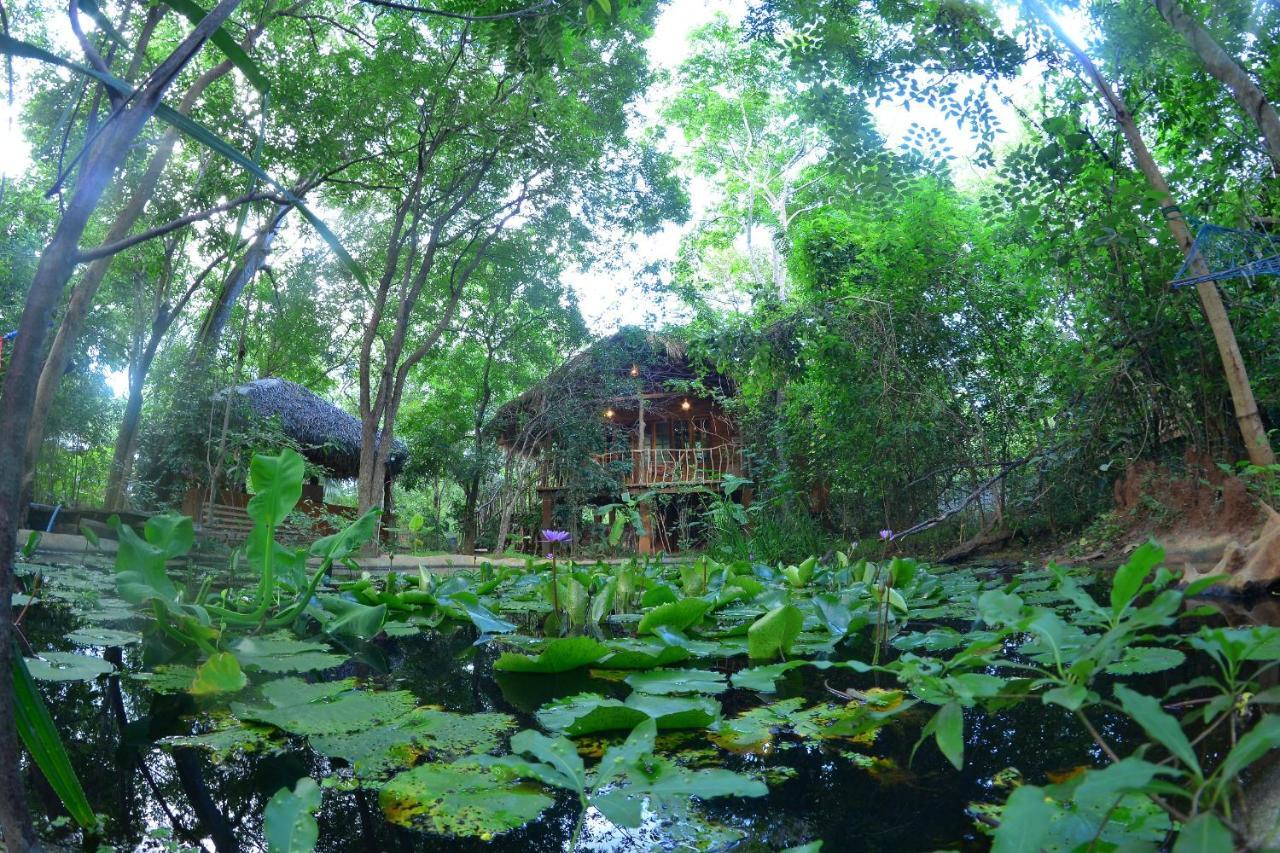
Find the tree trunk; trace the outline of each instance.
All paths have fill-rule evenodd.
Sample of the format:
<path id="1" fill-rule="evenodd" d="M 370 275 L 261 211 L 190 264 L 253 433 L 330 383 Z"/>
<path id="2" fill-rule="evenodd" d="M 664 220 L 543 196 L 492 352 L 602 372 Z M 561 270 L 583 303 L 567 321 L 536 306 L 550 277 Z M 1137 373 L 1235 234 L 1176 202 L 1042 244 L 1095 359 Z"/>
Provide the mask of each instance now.
<path id="1" fill-rule="evenodd" d="M 251 244 L 225 278 L 215 302 L 210 308 L 199 332 L 193 354 L 198 361 L 215 352 L 232 310 L 246 287 L 265 264 L 286 214 L 292 209 L 292 205 L 279 205 L 271 216 L 258 232 Z"/>
<path id="2" fill-rule="evenodd" d="M 128 399 L 115 444 L 104 501 L 105 508 L 110 511 L 125 509 L 125 494 L 131 473 L 136 447 L 143 402 L 143 388 L 146 372 L 150 365 L 138 365 L 137 376 L 130 379 Z"/>
<path id="3" fill-rule="evenodd" d="M 105 124 L 85 159 L 67 207 L 37 265 L 19 324 L 19 331 L 0 397 L 0 829 L 10 850 L 22 852 L 39 844 L 31 825 L 21 774 L 10 675 L 16 648 L 11 597 L 14 587 L 13 567 L 25 458 L 47 332 L 66 286 L 74 272 L 80 240 L 114 173 L 119 169 L 146 122 L 151 118 L 173 79 L 236 8 L 241 0 L 221 0 L 150 76 L 150 82 Z"/>
<path id="4" fill-rule="evenodd" d="M 1180 34 L 1201 60 L 1206 70 L 1226 87 L 1246 115 L 1255 122 L 1263 136 L 1269 154 L 1276 168 L 1280 168 L 1280 116 L 1257 84 L 1232 56 L 1226 52 L 1202 23 L 1186 12 L 1176 0 L 1152 0 L 1153 5 L 1174 30 Z"/>
<path id="5" fill-rule="evenodd" d="M 116 255 L 112 254 L 95 260 L 88 264 L 71 294 L 56 334 L 41 369 L 24 457 L 25 477 L 23 488 L 24 501 L 30 498 L 31 482 L 44 434 L 45 425 L 59 385 L 70 361 L 73 349 L 99 289 Z M 171 126 L 165 130 L 137 186 L 125 207 L 118 213 L 102 244 L 115 243 L 127 237 L 152 197 L 164 169 L 172 155 L 180 132 Z M 185 116 L 208 87 L 233 67 L 227 60 L 205 72 L 190 87 L 176 109 Z"/>
<path id="6" fill-rule="evenodd" d="M 1239 348 L 1216 282 L 1206 281 L 1197 284 L 1196 288 L 1218 348 L 1243 442 L 1251 462 L 1257 465 L 1274 465 L 1275 458 L 1259 413 Z M 1074 56 L 1108 105 L 1128 142 L 1137 165 L 1159 197 L 1162 211 L 1171 234 L 1185 255 L 1191 255 L 1193 237 L 1159 168 L 1146 145 L 1126 104 L 1113 90 L 1088 56 L 1062 29 L 1055 19 L 1038 0 L 1026 0 L 1028 6 L 1055 34 Z M 1198 276 L 1211 273 L 1198 254 L 1191 259 L 1191 274 Z"/>

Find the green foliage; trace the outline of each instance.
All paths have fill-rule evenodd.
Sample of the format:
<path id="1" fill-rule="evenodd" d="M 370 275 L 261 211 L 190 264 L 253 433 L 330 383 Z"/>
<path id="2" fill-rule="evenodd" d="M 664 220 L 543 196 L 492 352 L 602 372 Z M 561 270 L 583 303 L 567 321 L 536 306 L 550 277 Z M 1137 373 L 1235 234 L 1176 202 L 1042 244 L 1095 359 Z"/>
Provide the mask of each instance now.
<path id="1" fill-rule="evenodd" d="M 319 828 L 314 816 L 322 802 L 322 789 L 310 777 L 299 779 L 293 790 L 282 788 L 273 795 L 266 805 L 263 816 L 263 831 L 267 844 L 268 853 L 306 853 L 315 849 L 319 834 Z"/>

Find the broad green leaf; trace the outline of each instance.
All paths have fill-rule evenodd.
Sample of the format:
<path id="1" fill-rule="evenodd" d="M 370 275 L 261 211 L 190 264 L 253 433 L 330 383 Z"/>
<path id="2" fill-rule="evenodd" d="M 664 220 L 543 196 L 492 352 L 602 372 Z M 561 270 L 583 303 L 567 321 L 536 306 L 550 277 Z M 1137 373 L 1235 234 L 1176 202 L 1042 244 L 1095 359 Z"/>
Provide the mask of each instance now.
<path id="1" fill-rule="evenodd" d="M 803 614 L 794 605 L 783 605 L 773 609 L 752 623 L 748 631 L 748 640 L 749 656 L 754 660 L 765 660 L 785 656 L 798 636 L 803 626 Z"/>
<path id="2" fill-rule="evenodd" d="M 728 689 L 728 684 L 723 674 L 713 671 L 689 669 L 658 669 L 653 671 L 635 673 L 627 676 L 625 682 L 634 689 L 643 693 L 660 694 L 676 694 L 693 693 L 718 694 Z"/>
<path id="3" fill-rule="evenodd" d="M 304 777 L 298 780 L 294 789 L 282 788 L 275 793 L 268 802 L 263 813 L 263 835 L 267 843 L 268 853 L 312 853 L 318 840 L 319 828 L 313 814 L 321 807 L 322 790 L 312 778 Z"/>
<path id="4" fill-rule="evenodd" d="M 558 673 L 565 672 L 595 663 L 610 652 L 608 647 L 589 637 L 556 638 L 548 643 L 536 657 L 532 657 L 510 652 L 505 653 L 494 663 L 494 669 L 499 671 L 529 673 Z"/>
<path id="5" fill-rule="evenodd" d="M 660 605 L 644 615 L 637 628 L 637 633 L 641 635 L 652 633 L 658 627 L 666 627 L 676 631 L 684 631 L 701 620 L 711 605 L 705 600 L 694 598 L 687 598 Z"/>
<path id="6" fill-rule="evenodd" d="M 501 767 L 487 767 L 464 761 L 452 764 L 423 764 L 396 776 L 383 786 L 379 795 L 379 802 L 388 820 L 395 824 L 418 830 L 456 836 L 488 838 L 521 826 L 537 817 L 555 802 L 533 784 L 514 785 L 507 782 Z"/>
<path id="7" fill-rule="evenodd" d="M 370 540 L 377 530 L 377 525 L 381 510 L 377 508 L 372 508 L 359 518 L 337 533 L 316 540 L 309 549 L 310 555 L 335 562 L 340 561 L 357 550 Z"/>
<path id="8" fill-rule="evenodd" d="M 350 681 L 310 684 L 291 677 L 269 682 L 262 690 L 269 704 L 265 705 L 236 702 L 231 705 L 232 712 L 238 719 L 266 723 L 289 733 L 305 736 L 341 734 L 361 731 L 391 723 L 413 710 L 417 703 L 413 694 L 403 691 L 368 692 L 352 690 Z"/>
<path id="9" fill-rule="evenodd" d="M 1110 596 L 1113 614 L 1117 615 L 1134 600 L 1148 574 L 1164 561 L 1164 550 L 1152 541 L 1148 541 L 1135 550 L 1130 556 L 1127 562 L 1116 570 Z"/>
<path id="10" fill-rule="evenodd" d="M 978 611 L 982 619 L 986 624 L 994 626 L 1008 626 L 1017 624 L 1021 620 L 1024 601 L 1020 596 L 996 590 L 988 590 L 979 597 L 978 604 Z"/>
<path id="11" fill-rule="evenodd" d="M 21 555 L 24 560 L 30 560 L 35 554 L 43 537 L 42 531 L 32 530 L 29 533 L 26 541 L 21 550 Z"/>
<path id="12" fill-rule="evenodd" d="M 689 651 L 680 646 L 664 645 L 658 642 L 628 639 L 610 641 L 609 648 L 613 651 L 598 664 L 602 667 L 610 669 L 643 670 L 677 663 L 687 660 L 690 656 Z"/>
<path id="13" fill-rule="evenodd" d="M 1173 846 L 1173 853 L 1221 853 L 1235 849 L 1235 842 L 1232 834 L 1213 813 L 1203 813 L 1194 818 L 1182 827 Z"/>
<path id="14" fill-rule="evenodd" d="M 1050 823 L 1055 811 L 1054 806 L 1047 802 L 1044 790 L 1035 786 L 1021 785 L 1013 791 L 1001 812 L 992 848 L 992 853 L 1028 853 L 1040 850 L 1050 828 Z"/>
<path id="15" fill-rule="evenodd" d="M 1047 690 L 1042 696 L 1042 701 L 1047 704 L 1055 704 L 1072 711 L 1078 710 L 1083 704 L 1088 695 L 1088 690 L 1084 685 L 1076 684 L 1070 684 Z"/>
<path id="16" fill-rule="evenodd" d="M 1106 668 L 1106 672 L 1115 675 L 1147 674 L 1167 670 L 1181 665 L 1185 660 L 1185 655 L 1177 649 L 1161 647 L 1147 647 L 1131 646 L 1126 648 L 1120 659 Z"/>
<path id="17" fill-rule="evenodd" d="M 103 659 L 86 655 L 66 652 L 43 652 L 40 657 L 27 659 L 26 668 L 34 679 L 45 681 L 69 681 L 92 680 L 115 671 L 115 667 Z"/>
<path id="18" fill-rule="evenodd" d="M 381 631 L 387 615 L 387 605 L 370 606 L 335 596 L 326 595 L 318 597 L 323 609 L 337 617 L 325 623 L 325 631 L 333 636 L 360 641 L 368 640 L 374 637 Z"/>
<path id="19" fill-rule="evenodd" d="M 243 673 L 235 656 L 227 651 L 215 654 L 198 666 L 188 692 L 196 696 L 210 696 L 241 691 L 247 684 L 247 678 Z"/>
<path id="20" fill-rule="evenodd" d="M 582 760 L 572 742 L 561 737 L 551 738 L 532 730 L 523 730 L 511 739 L 511 752 L 529 755 L 541 762 L 551 773 L 538 775 L 539 780 L 581 794 L 586 788 L 586 771 Z"/>
<path id="21" fill-rule="evenodd" d="M 646 719 L 653 718 L 660 729 L 704 728 L 719 719 L 720 707 L 717 701 L 709 697 L 660 696 L 635 692 L 622 701 L 588 693 L 563 698 L 543 706 L 537 713 L 538 722 L 546 728 L 570 736 L 575 736 L 602 731 L 630 730 Z"/>
<path id="22" fill-rule="evenodd" d="M 96 646 L 103 647 L 132 645 L 142 642 L 142 636 L 136 632 L 100 627 L 88 626 L 69 632 L 65 635 L 66 639 L 83 646 Z"/>
<path id="23" fill-rule="evenodd" d="M 313 749 L 324 755 L 345 760 L 358 778 L 369 780 L 385 778 L 416 763 L 424 754 L 439 760 L 455 760 L 469 755 L 489 752 L 498 747 L 500 737 L 516 727 L 515 719 L 505 713 L 457 713 L 421 707 L 378 727 L 337 734 L 313 735 L 308 740 Z"/>
<path id="24" fill-rule="evenodd" d="M 1280 748 L 1280 716 L 1266 715 L 1254 727 L 1241 736 L 1224 760 L 1219 772 L 1224 779 L 1231 780 L 1253 763 L 1274 749 Z"/>
<path id="25" fill-rule="evenodd" d="M 1201 775 L 1200 765 L 1192 747 L 1178 721 L 1162 709 L 1159 701 L 1152 697 L 1137 693 L 1122 685 L 1117 685 L 1114 690 L 1115 694 L 1120 700 L 1124 711 L 1137 722 L 1151 738 L 1161 744 L 1198 776 Z"/>
<path id="26" fill-rule="evenodd" d="M 964 739 L 963 734 L 964 720 L 962 707 L 957 702 L 950 702 L 940 708 L 928 725 L 932 727 L 935 740 L 939 749 L 957 770 L 964 770 Z"/>
<path id="27" fill-rule="evenodd" d="M 651 753 L 657 728 L 653 720 L 645 720 L 637 726 L 622 747 L 612 747 L 601 761 L 598 782 L 613 782 L 607 790 L 594 792 L 588 801 L 617 826 L 633 828 L 641 825 L 644 805 L 671 820 L 679 820 L 687 808 L 691 797 L 706 799 L 725 796 L 758 797 L 767 794 L 767 786 L 752 777 L 722 769 L 690 770 Z"/>

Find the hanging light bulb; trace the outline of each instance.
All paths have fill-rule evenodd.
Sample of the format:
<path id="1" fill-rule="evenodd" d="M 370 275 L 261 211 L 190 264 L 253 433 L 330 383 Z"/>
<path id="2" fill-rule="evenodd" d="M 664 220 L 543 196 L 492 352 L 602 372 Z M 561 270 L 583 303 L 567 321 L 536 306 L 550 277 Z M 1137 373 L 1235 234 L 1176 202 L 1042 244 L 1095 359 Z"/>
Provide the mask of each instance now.
<path id="1" fill-rule="evenodd" d="M 612 419 L 615 413 L 612 408 L 607 408 L 604 413 L 605 419 Z"/>
<path id="2" fill-rule="evenodd" d="M 687 397 L 682 400 L 681 406 L 681 410 L 687 411 L 691 409 L 691 403 Z"/>
<path id="3" fill-rule="evenodd" d="M 634 364 L 631 367 L 629 372 L 632 377 L 639 377 L 639 370 L 638 365 Z"/>

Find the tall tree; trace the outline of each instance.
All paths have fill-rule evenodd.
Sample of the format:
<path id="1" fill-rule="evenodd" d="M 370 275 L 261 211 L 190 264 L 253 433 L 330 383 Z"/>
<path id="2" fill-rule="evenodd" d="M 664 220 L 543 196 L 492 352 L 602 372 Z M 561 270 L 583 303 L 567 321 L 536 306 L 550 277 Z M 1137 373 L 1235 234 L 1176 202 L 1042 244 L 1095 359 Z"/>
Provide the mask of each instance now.
<path id="1" fill-rule="evenodd" d="M 1033 14 L 1049 27 L 1073 56 L 1103 99 L 1127 141 L 1135 162 L 1158 198 L 1167 227 L 1182 252 L 1189 257 L 1192 273 L 1198 277 L 1211 273 L 1200 254 L 1192 254 L 1194 239 L 1165 179 L 1143 138 L 1135 120 L 1126 103 L 1114 90 L 1087 54 L 1064 30 L 1054 15 L 1037 0 L 1024 0 Z M 1274 465 L 1275 459 L 1254 395 L 1236 338 L 1216 281 L 1202 281 L 1195 286 L 1216 343 L 1244 446 L 1251 461 L 1257 465 Z"/>
<path id="2" fill-rule="evenodd" d="M 111 96 L 113 111 L 87 149 L 66 208 L 40 257 L 28 293 L 0 399 L 0 673 L 10 672 L 15 647 L 11 599 L 14 588 L 13 563 L 28 438 L 45 341 L 58 303 L 80 259 L 80 240 L 111 179 L 123 163 L 133 143 L 180 72 L 238 6 L 241 0 L 221 0 L 147 77 L 144 85 L 128 99 L 116 89 Z M 0 679 L 0 829 L 11 848 L 21 851 L 35 844 L 19 770 L 18 749 L 10 680 Z M 104 61 L 93 47 L 82 39 L 86 59 L 100 73 L 108 73 Z"/>
<path id="3" fill-rule="evenodd" d="M 1257 126 L 1263 137 L 1268 152 L 1276 168 L 1280 170 L 1280 115 L 1250 74 L 1225 50 L 1203 23 L 1190 14 L 1177 0 L 1151 0 L 1152 4 L 1173 29 L 1177 31 L 1201 60 L 1206 70 L 1226 87 L 1244 112 Z"/>

